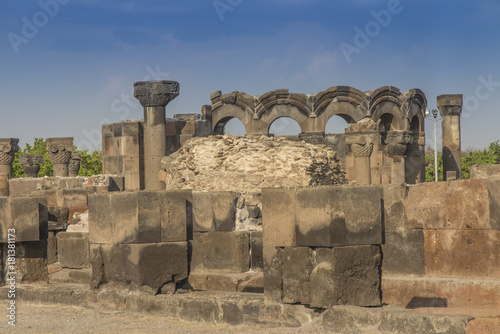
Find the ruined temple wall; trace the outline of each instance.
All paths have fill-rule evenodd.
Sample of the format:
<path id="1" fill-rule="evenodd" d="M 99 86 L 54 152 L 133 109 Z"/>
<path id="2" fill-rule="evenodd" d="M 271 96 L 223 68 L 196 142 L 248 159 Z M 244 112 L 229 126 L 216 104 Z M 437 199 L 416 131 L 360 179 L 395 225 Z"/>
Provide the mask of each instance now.
<path id="1" fill-rule="evenodd" d="M 125 178 L 125 188 L 128 190 L 137 190 L 144 189 L 144 127 L 143 120 L 134 120 L 102 125 L 102 153 L 103 173 L 120 175 Z M 210 134 L 210 122 L 199 120 L 170 119 L 166 121 L 166 150 L 165 155 L 171 154 L 179 149 L 185 142 L 193 137 L 200 136 L 205 136 Z M 181 117 L 187 115 L 178 115 Z"/>
<path id="2" fill-rule="evenodd" d="M 500 179 L 471 179 L 446 182 L 435 182 L 409 186 L 403 185 L 392 185 L 384 186 L 384 202 L 385 236 L 382 288 L 384 292 L 384 302 L 403 307 L 441 306 L 456 307 L 473 307 L 496 306 L 500 304 L 498 297 L 500 293 L 500 218 Z"/>

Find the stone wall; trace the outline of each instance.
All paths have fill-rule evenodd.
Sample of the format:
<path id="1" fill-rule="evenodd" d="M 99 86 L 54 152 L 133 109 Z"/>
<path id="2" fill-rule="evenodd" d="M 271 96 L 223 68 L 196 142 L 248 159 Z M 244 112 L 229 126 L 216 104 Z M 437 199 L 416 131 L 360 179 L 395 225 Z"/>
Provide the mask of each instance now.
<path id="1" fill-rule="evenodd" d="M 346 183 L 343 168 L 340 164 L 335 152 L 325 145 L 318 145 L 302 142 L 289 141 L 283 138 L 268 137 L 264 136 L 256 138 L 225 135 L 219 135 L 206 138 L 195 138 L 185 143 L 180 150 L 162 159 L 162 171 L 159 176 L 166 184 L 166 189 L 225 190 L 230 190 L 242 192 L 253 191 L 267 187 L 284 187 L 314 185 L 329 185 Z"/>

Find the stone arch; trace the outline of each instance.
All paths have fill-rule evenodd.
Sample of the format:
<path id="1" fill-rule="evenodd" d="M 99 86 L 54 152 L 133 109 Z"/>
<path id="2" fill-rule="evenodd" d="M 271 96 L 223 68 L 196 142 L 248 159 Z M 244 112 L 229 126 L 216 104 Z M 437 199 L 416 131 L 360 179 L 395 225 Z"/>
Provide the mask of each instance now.
<path id="1" fill-rule="evenodd" d="M 295 106 L 288 104 L 276 104 L 267 112 L 261 116 L 261 120 L 266 124 L 267 128 L 267 133 L 269 133 L 269 128 L 273 122 L 279 118 L 288 117 L 292 119 L 298 123 L 301 129 L 301 132 L 305 132 L 305 124 L 309 118 L 309 117 L 305 115 Z"/>
<path id="2" fill-rule="evenodd" d="M 314 112 L 315 116 L 319 117 L 325 113 L 325 120 L 328 121 L 328 119 L 334 115 L 338 115 L 347 120 L 357 122 L 366 116 L 367 112 L 367 108 L 366 101 L 368 96 L 364 93 L 354 88 L 347 86 L 334 86 L 336 87 L 331 87 L 326 90 L 315 95 L 315 99 Z"/>
<path id="3" fill-rule="evenodd" d="M 225 104 L 216 109 L 212 114 L 212 132 L 215 134 L 221 134 L 220 131 L 222 131 L 229 120 L 233 118 L 237 118 L 242 122 L 245 127 L 246 134 L 249 132 L 248 123 L 251 119 L 250 115 L 244 110 L 240 107 L 233 104 Z"/>
<path id="4" fill-rule="evenodd" d="M 372 120 L 380 127 L 381 124 L 388 128 L 389 118 L 390 120 L 390 126 L 391 130 L 408 130 L 409 124 L 407 118 L 402 109 L 403 105 L 407 98 L 400 92 L 398 88 L 390 86 L 384 86 L 370 92 L 371 100 L 369 110 Z M 387 115 L 393 116 L 391 118 Z"/>
<path id="5" fill-rule="evenodd" d="M 301 135 L 299 134 L 303 131 L 302 130 L 299 123 L 294 119 L 288 116 L 282 116 L 275 119 L 270 123 L 267 131 L 268 135 L 272 135 L 271 134 L 279 136 L 283 135 L 288 136 L 293 135 L 291 136 L 297 135 Z M 275 122 L 279 121 L 280 120 L 290 120 L 295 123 L 298 127 L 298 133 L 271 133 L 271 128 Z"/>

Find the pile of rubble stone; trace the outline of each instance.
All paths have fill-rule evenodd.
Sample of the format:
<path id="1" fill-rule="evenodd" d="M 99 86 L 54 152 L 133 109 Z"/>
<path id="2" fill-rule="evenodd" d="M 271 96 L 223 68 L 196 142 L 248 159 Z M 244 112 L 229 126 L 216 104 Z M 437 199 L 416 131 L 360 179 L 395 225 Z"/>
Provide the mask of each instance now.
<path id="1" fill-rule="evenodd" d="M 166 183 L 166 189 L 190 189 L 201 190 L 250 191 L 270 187 L 283 187 L 346 184 L 344 169 L 340 164 L 335 151 L 326 146 L 288 140 L 284 138 L 263 136 L 259 137 L 243 137 L 227 135 L 194 138 L 184 144 L 182 148 L 176 152 L 163 158 L 159 178 Z"/>

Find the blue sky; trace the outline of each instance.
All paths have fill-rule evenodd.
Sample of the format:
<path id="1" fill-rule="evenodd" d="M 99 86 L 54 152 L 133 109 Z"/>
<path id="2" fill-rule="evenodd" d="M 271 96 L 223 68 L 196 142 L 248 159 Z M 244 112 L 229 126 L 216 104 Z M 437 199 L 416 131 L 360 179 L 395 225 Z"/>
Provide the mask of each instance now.
<path id="1" fill-rule="evenodd" d="M 435 108 L 437 95 L 450 93 L 463 94 L 466 101 L 462 123 L 462 147 L 481 148 L 500 138 L 496 124 L 500 123 L 500 36 L 500 0 L 463 1 L 373 0 L 338 1 L 318 0 L 202 0 L 180 1 L 158 0 L 129 1 L 65 0 L 22 1 L 6 0 L 0 2 L 0 85 L 1 107 L 0 137 L 18 137 L 22 143 L 32 142 L 34 137 L 74 136 L 78 148 L 100 148 L 100 124 L 142 118 L 142 108 L 132 96 L 133 83 L 140 80 L 169 79 L 181 82 L 181 95 L 167 106 L 167 118 L 176 113 L 198 113 L 203 104 L 210 104 L 209 94 L 218 90 L 228 93 L 235 90 L 257 95 L 279 88 L 288 88 L 291 92 L 316 93 L 335 85 L 349 85 L 364 91 L 387 85 L 396 86 L 403 91 L 418 87 L 426 93 L 430 109 Z M 427 144 L 433 146 L 432 120 L 427 125 Z M 357 47 L 357 51 L 346 57 L 340 45 Z M 328 125 L 334 131 L 345 127 L 339 118 Z M 390 13 L 390 22 L 387 17 L 378 24 L 373 13 Z M 370 40 L 356 40 L 357 31 L 362 31 Z"/>

